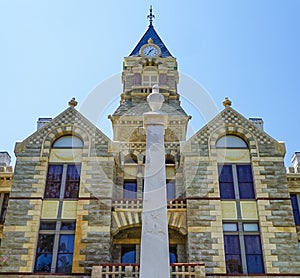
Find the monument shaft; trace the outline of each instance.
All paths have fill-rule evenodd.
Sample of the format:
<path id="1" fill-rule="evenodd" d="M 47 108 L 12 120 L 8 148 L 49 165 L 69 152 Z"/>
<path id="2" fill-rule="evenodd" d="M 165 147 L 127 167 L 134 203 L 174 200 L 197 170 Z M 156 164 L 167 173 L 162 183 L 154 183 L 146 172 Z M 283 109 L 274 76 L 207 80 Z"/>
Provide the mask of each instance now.
<path id="1" fill-rule="evenodd" d="M 144 124 L 147 130 L 146 153 L 146 163 L 144 185 L 143 210 L 142 217 L 141 257 L 140 278 L 170 278 L 168 229 L 167 212 L 166 182 L 165 161 L 164 136 L 164 125 L 167 115 L 157 112 L 144 113 Z"/>

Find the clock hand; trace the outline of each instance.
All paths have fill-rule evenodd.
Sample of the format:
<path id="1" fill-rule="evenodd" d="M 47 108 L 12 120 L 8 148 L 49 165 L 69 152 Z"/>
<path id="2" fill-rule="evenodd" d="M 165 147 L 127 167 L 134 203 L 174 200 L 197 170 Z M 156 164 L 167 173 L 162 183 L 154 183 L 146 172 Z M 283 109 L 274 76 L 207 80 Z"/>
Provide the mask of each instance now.
<path id="1" fill-rule="evenodd" d="M 148 55 L 154 50 L 152 49 L 150 49 L 147 54 Z"/>

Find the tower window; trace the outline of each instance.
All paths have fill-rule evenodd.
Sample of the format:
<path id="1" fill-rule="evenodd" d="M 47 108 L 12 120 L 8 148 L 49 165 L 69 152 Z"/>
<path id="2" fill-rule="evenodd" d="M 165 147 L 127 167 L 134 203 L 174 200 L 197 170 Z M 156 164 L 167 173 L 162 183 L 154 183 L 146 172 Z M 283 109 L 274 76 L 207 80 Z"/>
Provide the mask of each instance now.
<path id="1" fill-rule="evenodd" d="M 147 87 L 151 87 L 156 84 L 158 84 L 158 76 L 156 75 L 143 75 L 143 86 Z"/>
<path id="2" fill-rule="evenodd" d="M 166 183 L 167 195 L 167 200 L 170 200 L 175 199 L 176 195 L 175 190 L 175 180 L 169 180 L 168 182 L 168 179 Z"/>
<path id="3" fill-rule="evenodd" d="M 123 186 L 123 198 L 126 199 L 136 199 L 137 197 L 137 181 L 135 180 L 125 180 Z"/>

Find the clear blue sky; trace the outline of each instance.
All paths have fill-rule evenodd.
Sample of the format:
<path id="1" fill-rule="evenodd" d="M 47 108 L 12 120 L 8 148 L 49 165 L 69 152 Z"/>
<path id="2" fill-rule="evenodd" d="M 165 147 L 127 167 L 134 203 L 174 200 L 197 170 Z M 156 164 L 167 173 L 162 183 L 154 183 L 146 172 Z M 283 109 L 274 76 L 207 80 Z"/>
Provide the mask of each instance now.
<path id="1" fill-rule="evenodd" d="M 226 95 L 233 101 L 232 107 L 246 117 L 262 117 L 265 123 L 265 131 L 275 139 L 286 142 L 286 166 L 290 166 L 290 160 L 293 153 L 300 150 L 299 130 L 300 92 L 300 0 L 243 0 L 214 0 L 167 1 L 155 0 L 150 1 L 50 0 L 1 0 L 0 5 L 0 81 L 1 125 L 0 150 L 7 150 L 12 157 L 15 141 L 21 141 L 35 131 L 37 118 L 44 116 L 54 117 L 67 108 L 67 103 L 71 97 L 75 96 L 80 105 L 94 88 L 103 81 L 122 70 L 123 57 L 130 53 L 147 28 L 148 22 L 146 18 L 151 3 L 156 17 L 154 21 L 155 28 L 170 51 L 178 60 L 179 70 L 204 86 L 221 111 L 222 101 Z"/>

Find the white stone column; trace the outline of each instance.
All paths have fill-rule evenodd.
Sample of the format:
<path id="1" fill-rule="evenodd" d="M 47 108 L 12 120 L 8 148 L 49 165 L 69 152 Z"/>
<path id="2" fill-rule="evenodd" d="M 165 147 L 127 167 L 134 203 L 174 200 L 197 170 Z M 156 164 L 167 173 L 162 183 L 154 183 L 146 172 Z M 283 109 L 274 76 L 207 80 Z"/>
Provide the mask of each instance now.
<path id="1" fill-rule="evenodd" d="M 147 131 L 146 148 L 146 160 L 144 184 L 143 204 L 142 223 L 141 253 L 140 262 L 140 278 L 170 278 L 169 248 L 167 210 L 166 183 L 165 160 L 164 137 L 164 131 L 166 127 L 167 119 L 167 113 L 158 112 L 165 98 L 158 92 L 158 86 L 153 86 L 153 92 L 149 95 L 147 99 L 152 112 L 144 113 L 144 125 Z"/>

